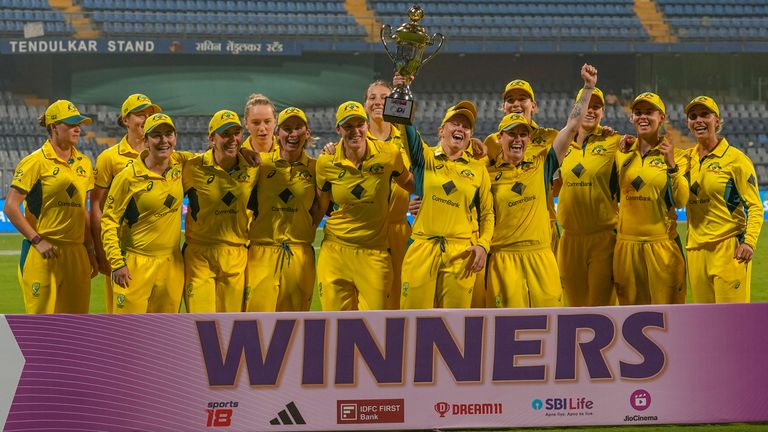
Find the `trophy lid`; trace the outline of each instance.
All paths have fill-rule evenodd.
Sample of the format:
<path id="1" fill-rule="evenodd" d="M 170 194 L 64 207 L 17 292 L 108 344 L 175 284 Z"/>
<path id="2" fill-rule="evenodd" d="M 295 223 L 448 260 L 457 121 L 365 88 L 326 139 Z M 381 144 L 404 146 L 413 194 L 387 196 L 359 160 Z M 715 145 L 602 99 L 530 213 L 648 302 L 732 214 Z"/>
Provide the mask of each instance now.
<path id="1" fill-rule="evenodd" d="M 418 23 L 424 18 L 424 10 L 417 4 L 413 4 L 408 12 L 410 23 L 404 23 L 398 27 L 395 33 L 395 38 L 399 41 L 405 41 L 421 45 L 425 45 L 429 43 L 431 38 L 427 33 L 424 27 Z"/>

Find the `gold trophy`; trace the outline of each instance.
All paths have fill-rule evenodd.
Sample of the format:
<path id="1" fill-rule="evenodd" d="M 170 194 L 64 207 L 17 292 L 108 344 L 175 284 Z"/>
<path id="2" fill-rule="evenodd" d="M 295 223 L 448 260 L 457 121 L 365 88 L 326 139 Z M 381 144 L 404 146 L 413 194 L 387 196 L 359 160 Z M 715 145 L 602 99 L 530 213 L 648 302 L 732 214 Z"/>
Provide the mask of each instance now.
<path id="1" fill-rule="evenodd" d="M 440 32 L 429 36 L 423 26 L 419 25 L 419 21 L 424 18 L 424 10 L 415 3 L 408 11 L 408 15 L 411 22 L 400 25 L 392 36 L 391 25 L 383 25 L 380 33 L 382 42 L 387 54 L 393 62 L 397 72 L 408 80 L 412 78 L 422 66 L 432 59 L 441 49 L 445 38 Z M 389 122 L 410 125 L 413 119 L 415 102 L 408 84 L 396 85 L 390 96 L 385 99 L 383 114 L 384 119 Z M 426 58 L 422 60 L 426 46 L 435 45 L 435 41 L 439 43 L 433 53 Z M 387 44 L 386 39 L 394 40 L 397 46 L 396 54 L 393 56 Z"/>

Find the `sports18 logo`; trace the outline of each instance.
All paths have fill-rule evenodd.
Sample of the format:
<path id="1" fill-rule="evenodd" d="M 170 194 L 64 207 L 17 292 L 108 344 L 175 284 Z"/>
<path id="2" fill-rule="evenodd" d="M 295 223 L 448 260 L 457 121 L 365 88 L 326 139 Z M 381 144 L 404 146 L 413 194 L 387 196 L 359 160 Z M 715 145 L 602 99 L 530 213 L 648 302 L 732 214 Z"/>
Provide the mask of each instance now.
<path id="1" fill-rule="evenodd" d="M 239 403 L 235 401 L 229 401 L 227 402 L 209 402 L 207 406 L 208 408 L 206 411 L 207 414 L 206 427 L 227 427 L 231 425 L 233 413 L 233 409 L 238 407 Z"/>

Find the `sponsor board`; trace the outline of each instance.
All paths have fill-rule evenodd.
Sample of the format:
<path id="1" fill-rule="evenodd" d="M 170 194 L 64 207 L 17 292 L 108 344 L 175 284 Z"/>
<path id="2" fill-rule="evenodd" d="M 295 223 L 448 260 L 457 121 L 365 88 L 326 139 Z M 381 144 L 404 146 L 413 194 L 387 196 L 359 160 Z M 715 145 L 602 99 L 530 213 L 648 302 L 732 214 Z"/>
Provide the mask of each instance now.
<path id="1" fill-rule="evenodd" d="M 337 400 L 337 424 L 368 424 L 391 423 L 405 423 L 405 406 L 404 399 L 361 399 L 357 400 Z"/>

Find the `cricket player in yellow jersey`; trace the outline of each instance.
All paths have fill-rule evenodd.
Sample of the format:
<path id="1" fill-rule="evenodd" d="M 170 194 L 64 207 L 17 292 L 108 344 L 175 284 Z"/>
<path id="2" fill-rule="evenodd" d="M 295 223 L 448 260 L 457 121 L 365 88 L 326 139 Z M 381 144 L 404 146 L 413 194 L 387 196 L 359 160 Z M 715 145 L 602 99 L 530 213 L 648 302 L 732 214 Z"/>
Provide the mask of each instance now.
<path id="1" fill-rule="evenodd" d="M 517 113 L 523 115 L 530 123 L 533 129 L 533 134 L 530 138 L 530 142 L 527 149 L 531 156 L 537 153 L 548 153 L 558 132 L 556 129 L 538 127 L 533 118 L 538 106 L 537 105 L 532 87 L 526 80 L 514 79 L 507 84 L 503 93 L 503 100 L 501 108 L 504 114 Z M 551 190 L 548 194 L 548 209 L 551 226 L 551 246 L 553 251 L 556 255 L 560 234 L 555 212 L 554 199 L 559 189 L 559 179 L 552 183 Z M 493 165 L 502 154 L 502 150 L 498 140 L 498 133 L 492 133 L 486 137 L 483 142 L 488 158 L 489 167 Z"/>
<path id="2" fill-rule="evenodd" d="M 507 114 L 499 124 L 497 137 L 503 151 L 489 170 L 496 218 L 496 226 L 493 236 L 487 274 L 486 302 L 488 307 L 562 307 L 562 291 L 556 259 L 550 245 L 550 230 L 548 222 L 547 196 L 550 191 L 554 177 L 586 113 L 588 104 L 597 80 L 597 71 L 593 66 L 585 64 L 580 71 L 584 86 L 565 126 L 557 135 L 550 150 L 546 152 L 528 152 L 527 148 L 534 130 L 529 120 L 519 113 Z"/>
<path id="3" fill-rule="evenodd" d="M 153 104 L 149 98 L 142 94 L 132 94 L 126 98 L 122 105 L 117 121 L 118 125 L 126 129 L 126 133 L 119 143 L 102 152 L 96 159 L 95 180 L 95 185 L 90 197 L 90 226 L 100 270 L 106 276 L 105 280 L 107 312 L 111 314 L 113 295 L 110 266 L 105 254 L 101 241 L 101 218 L 108 191 L 115 176 L 136 158 L 144 148 L 144 136 L 143 129 L 144 123 L 149 116 L 162 111 L 158 105 Z"/>
<path id="4" fill-rule="evenodd" d="M 186 217 L 185 244 L 183 250 L 185 279 L 184 294 L 188 312 L 195 313 L 220 312 L 242 312 L 246 275 L 248 231 L 250 212 L 247 207 L 251 199 L 251 194 L 258 177 L 258 168 L 250 166 L 240 154 L 243 128 L 236 113 L 229 110 L 220 110 L 213 115 L 208 126 L 210 148 L 206 152 L 191 159 L 185 163 L 182 172 L 183 191 L 190 201 Z"/>
<path id="5" fill-rule="evenodd" d="M 638 133 L 637 142 L 628 153 L 616 152 L 616 159 L 619 182 L 620 201 L 613 269 L 619 303 L 623 305 L 684 303 L 686 290 L 685 265 L 677 229 L 677 220 L 675 208 L 684 208 L 689 198 L 688 182 L 684 175 L 688 168 L 684 151 L 675 149 L 668 139 L 661 137 L 659 131 L 666 117 L 664 103 L 658 95 L 647 91 L 637 96 L 631 105 L 632 113 L 630 120 Z"/>
<path id="6" fill-rule="evenodd" d="M 419 132 L 412 126 L 405 126 L 409 154 L 414 178 L 415 193 L 423 199 L 413 226 L 412 243 L 408 248 L 403 265 L 402 276 L 401 309 L 452 308 L 470 308 L 477 273 L 483 271 L 494 228 L 493 208 L 488 173 L 483 163 L 475 160 L 467 151 L 476 121 L 476 107 L 469 101 L 461 101 L 447 110 L 438 132 L 440 141 L 436 147 L 430 148 L 422 140 Z M 474 229 L 473 212 L 478 215 L 479 239 L 474 242 L 473 233 Z"/>
<path id="7" fill-rule="evenodd" d="M 144 126 L 146 148 L 135 161 L 116 176 L 110 188 L 102 218 L 102 242 L 111 266 L 114 292 L 114 313 L 177 313 L 180 307 L 184 280 L 184 265 L 179 248 L 183 192 L 182 177 L 183 155 L 173 151 L 176 144 L 176 129 L 170 117 L 159 112 L 149 117 Z"/>
<path id="8" fill-rule="evenodd" d="M 595 87 L 576 138 L 572 141 L 560 168 L 562 186 L 560 190 L 557 215 L 562 234 L 558 249 L 558 264 L 564 293 L 569 306 L 603 306 L 617 304 L 613 278 L 613 259 L 616 237 L 618 179 L 615 158 L 620 135 L 606 132 L 600 124 L 604 114 L 605 99 L 602 92 Z"/>
<path id="9" fill-rule="evenodd" d="M 300 108 L 288 107 L 278 115 L 277 130 L 278 150 L 262 156 L 263 160 L 252 206 L 254 216 L 249 229 L 250 246 L 248 256 L 246 295 L 246 312 L 309 311 L 315 280 L 315 255 L 313 245 L 317 226 L 314 220 L 320 220 L 325 209 L 320 209 L 316 196 L 315 178 L 316 174 L 316 160 L 306 155 L 305 146 L 312 137 L 305 113 Z"/>
<path id="10" fill-rule="evenodd" d="M 721 124 L 719 107 L 711 97 L 698 96 L 685 107 L 688 129 L 698 142 L 690 151 L 690 197 L 687 208 L 688 227 L 687 244 L 688 275 L 694 301 L 699 303 L 750 302 L 751 263 L 764 219 L 764 209 L 759 196 L 755 169 L 749 158 L 719 135 Z"/>
<path id="11" fill-rule="evenodd" d="M 275 129 L 277 113 L 274 105 L 267 96 L 260 94 L 251 94 L 245 106 L 244 113 L 244 117 L 245 127 L 248 131 L 250 135 L 242 144 L 243 148 L 262 153 L 268 153 L 276 150 L 276 144 Z"/>
<path id="12" fill-rule="evenodd" d="M 390 199 L 388 233 L 390 255 L 392 259 L 393 273 L 393 279 L 392 288 L 389 294 L 389 302 L 386 309 L 399 309 L 400 305 L 401 276 L 402 266 L 411 232 L 411 227 L 407 219 L 408 206 L 410 195 L 407 191 L 398 185 L 393 185 Z M 385 98 L 391 94 L 391 88 L 388 83 L 380 80 L 370 84 L 366 92 L 365 108 L 369 118 L 369 134 L 372 138 L 391 143 L 399 149 L 403 157 L 406 169 L 410 169 L 410 161 L 408 157 L 400 130 L 383 119 L 383 110 Z"/>
<path id="13" fill-rule="evenodd" d="M 405 168 L 402 155 L 394 145 L 368 137 L 367 113 L 359 102 L 348 101 L 341 104 L 336 113 L 336 129 L 341 137 L 334 155 L 323 154 L 318 158 L 316 181 L 321 209 L 326 209 L 331 200 L 334 204 L 334 208 L 323 229 L 325 234 L 318 262 L 319 293 L 322 306 L 324 311 L 384 309 L 392 281 L 392 265 L 388 250 L 388 218 L 389 200 L 392 180 L 405 189 L 412 189 L 412 176 Z"/>
<path id="14" fill-rule="evenodd" d="M 39 123 L 47 129 L 48 137 L 42 147 L 24 158 L 17 165 L 5 203 L 4 212 L 23 237 L 18 274 L 27 313 L 88 313 L 90 300 L 90 279 L 99 273 L 88 223 L 86 204 L 88 192 L 93 188 L 93 172 L 90 159 L 75 148 L 81 133 L 81 124 L 91 124 L 91 119 L 82 115 L 70 101 L 58 100 L 47 108 Z M 24 201 L 24 214 L 19 208 Z"/>

